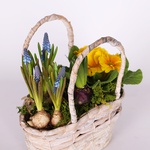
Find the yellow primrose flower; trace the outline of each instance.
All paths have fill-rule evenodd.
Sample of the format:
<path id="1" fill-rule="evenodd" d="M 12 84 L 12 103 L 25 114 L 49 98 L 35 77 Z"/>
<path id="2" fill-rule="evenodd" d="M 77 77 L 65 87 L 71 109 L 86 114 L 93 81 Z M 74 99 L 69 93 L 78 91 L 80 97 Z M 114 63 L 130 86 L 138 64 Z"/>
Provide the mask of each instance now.
<path id="1" fill-rule="evenodd" d="M 99 73 L 101 73 L 103 71 L 100 64 L 99 59 L 102 59 L 100 58 L 104 57 L 108 55 L 108 53 L 105 49 L 100 47 L 97 47 L 95 48 L 87 55 L 88 59 L 88 74 L 89 76 L 93 76 L 96 72 Z"/>
<path id="2" fill-rule="evenodd" d="M 105 49 L 100 47 L 98 47 L 94 48 L 87 56 L 88 60 L 88 76 L 92 76 L 96 74 L 94 73 L 100 73 L 104 71 L 107 73 L 111 71 L 112 70 L 118 70 L 118 71 L 120 70 L 121 60 L 120 56 L 118 54 L 114 55 L 110 55 Z M 80 50 L 74 52 L 74 54 L 78 56 L 81 53 L 88 47 L 86 46 L 83 47 L 79 49 Z"/>
<path id="3" fill-rule="evenodd" d="M 88 47 L 86 46 L 83 47 L 79 49 L 79 50 L 74 52 L 75 55 L 78 56 Z"/>
<path id="4" fill-rule="evenodd" d="M 119 72 L 121 64 L 121 59 L 119 55 L 120 54 L 110 55 L 111 54 L 107 55 L 104 57 L 103 57 L 100 59 L 99 60 L 102 70 L 106 72 L 107 73 L 111 71 L 112 70 L 118 70 Z"/>

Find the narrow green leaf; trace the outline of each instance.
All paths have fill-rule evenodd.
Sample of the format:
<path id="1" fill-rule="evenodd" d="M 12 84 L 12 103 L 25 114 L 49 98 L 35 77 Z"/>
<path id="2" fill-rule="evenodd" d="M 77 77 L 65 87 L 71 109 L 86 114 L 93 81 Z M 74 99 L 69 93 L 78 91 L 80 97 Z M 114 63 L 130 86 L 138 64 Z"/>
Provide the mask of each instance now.
<path id="1" fill-rule="evenodd" d="M 40 58 L 41 58 L 42 54 L 40 43 L 38 41 L 38 50 Z"/>
<path id="2" fill-rule="evenodd" d="M 34 90 L 33 92 L 33 85 L 32 81 L 33 83 L 32 79 L 33 81 L 33 76 L 31 75 L 28 76 L 28 81 L 30 89 L 31 89 L 33 95 Z"/>
<path id="3" fill-rule="evenodd" d="M 29 93 L 31 98 L 33 98 L 32 92 L 29 85 L 27 78 L 24 71 L 22 67 L 21 66 L 21 71 L 25 82 L 27 86 L 28 90 Z"/>
<path id="4" fill-rule="evenodd" d="M 54 60 L 58 51 L 58 47 L 56 47 L 54 52 L 53 53 L 51 61 L 51 65 L 53 61 L 54 63 Z"/>
<path id="5" fill-rule="evenodd" d="M 36 54 L 34 54 L 35 62 L 35 64 L 39 64 L 39 60 Z"/>
<path id="6" fill-rule="evenodd" d="M 38 95 L 39 99 L 41 102 L 42 104 L 43 98 L 43 88 L 42 90 L 43 84 L 42 77 L 40 75 L 40 81 L 38 83 Z"/>
<path id="7" fill-rule="evenodd" d="M 60 98 L 61 97 L 63 97 L 64 90 L 66 86 L 66 78 L 67 77 L 63 78 L 63 84 L 61 88 Z"/>
<path id="8" fill-rule="evenodd" d="M 95 84 L 90 87 L 93 89 L 94 89 L 99 85 L 101 84 L 100 80 L 98 80 Z"/>
<path id="9" fill-rule="evenodd" d="M 53 87 L 55 81 L 54 77 L 54 73 L 52 71 L 50 74 L 50 81 Z"/>
<path id="10" fill-rule="evenodd" d="M 53 68 L 54 66 L 53 70 L 54 76 L 54 80 L 56 80 L 58 75 L 58 68 L 56 63 L 55 62 Z"/>
<path id="11" fill-rule="evenodd" d="M 47 78 L 48 78 L 48 69 L 47 71 L 43 65 L 42 67 L 43 73 L 42 71 L 44 79 Z"/>
<path id="12" fill-rule="evenodd" d="M 28 64 L 29 75 L 33 75 L 33 68 L 31 63 Z"/>
<path id="13" fill-rule="evenodd" d="M 47 89 L 50 97 L 53 103 L 55 108 L 56 108 L 55 94 L 53 92 L 53 87 L 50 82 L 46 82 Z"/>
<path id="14" fill-rule="evenodd" d="M 53 61 L 52 62 L 52 58 L 54 53 L 54 44 L 52 44 L 50 53 L 49 60 L 48 61 L 50 65 L 51 65 Z"/>
<path id="15" fill-rule="evenodd" d="M 28 52 L 31 58 L 31 63 L 33 68 L 35 66 L 35 62 L 32 54 L 28 49 Z"/>

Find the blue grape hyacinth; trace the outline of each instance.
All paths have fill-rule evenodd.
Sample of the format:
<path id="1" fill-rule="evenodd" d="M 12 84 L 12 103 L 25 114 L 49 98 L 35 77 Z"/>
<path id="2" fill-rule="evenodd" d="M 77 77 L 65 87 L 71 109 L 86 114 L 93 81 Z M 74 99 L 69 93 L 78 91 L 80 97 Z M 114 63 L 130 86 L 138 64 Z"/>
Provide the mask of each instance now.
<path id="1" fill-rule="evenodd" d="M 23 61 L 25 65 L 29 64 L 31 61 L 31 57 L 28 52 L 26 48 L 24 48 Z"/>
<path id="2" fill-rule="evenodd" d="M 35 77 L 34 78 L 37 84 L 40 80 L 40 74 L 41 76 L 40 70 L 38 65 L 36 65 L 35 68 Z"/>
<path id="3" fill-rule="evenodd" d="M 54 93 L 56 93 L 56 91 L 59 86 L 60 82 L 60 78 L 63 77 L 64 77 L 65 73 L 65 67 L 63 66 L 60 71 L 56 80 L 54 84 Z"/>
<path id="4" fill-rule="evenodd" d="M 45 52 L 46 50 L 49 54 L 50 52 L 51 46 L 49 41 L 48 34 L 46 33 L 44 34 L 43 43 L 43 47 L 42 54 L 41 58 L 43 62 L 45 59 Z"/>
<path id="5" fill-rule="evenodd" d="M 48 51 L 50 53 L 51 46 L 49 41 L 48 34 L 46 33 L 44 34 L 43 43 L 43 51 Z"/>

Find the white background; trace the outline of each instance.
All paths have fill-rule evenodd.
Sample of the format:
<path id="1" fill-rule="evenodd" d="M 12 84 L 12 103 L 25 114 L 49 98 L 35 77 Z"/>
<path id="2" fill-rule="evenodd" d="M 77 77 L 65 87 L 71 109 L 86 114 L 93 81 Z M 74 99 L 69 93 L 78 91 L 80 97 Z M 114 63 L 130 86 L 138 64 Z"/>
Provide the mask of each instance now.
<path id="1" fill-rule="evenodd" d="M 130 69 L 135 70 L 139 68 L 143 71 L 144 80 L 140 85 L 129 86 L 131 85 L 125 86 L 125 97 L 123 101 L 123 111 L 115 127 L 112 141 L 110 143 L 105 150 L 150 150 L 150 100 L 149 96 L 150 90 L 150 82 L 149 78 L 150 70 L 149 62 L 150 40 L 150 4 L 149 0 L 93 0 L 54 0 L 56 1 L 48 0 L 27 0 L 23 1 L 17 0 L 9 1 L 11 0 L 6 0 L 0 3 L 0 150 L 26 150 L 23 131 L 19 125 L 19 115 L 16 108 L 22 104 L 21 98 L 27 94 L 27 89 L 20 71 L 22 49 L 25 38 L 32 27 L 42 18 L 53 13 L 64 15 L 69 20 L 70 20 L 74 30 L 75 40 L 75 44 L 80 47 L 91 43 L 103 36 L 111 36 L 120 41 L 124 46 L 128 58 L 130 62 Z M 53 22 L 47 23 L 38 30 L 31 41 L 29 49 L 32 51 L 37 51 L 37 42 L 43 43 L 42 42 L 44 32 L 48 32 L 51 42 L 59 46 L 59 54 L 57 58 L 58 63 L 67 63 L 66 56 L 68 52 L 67 45 L 67 37 L 65 28 L 61 22 Z"/>

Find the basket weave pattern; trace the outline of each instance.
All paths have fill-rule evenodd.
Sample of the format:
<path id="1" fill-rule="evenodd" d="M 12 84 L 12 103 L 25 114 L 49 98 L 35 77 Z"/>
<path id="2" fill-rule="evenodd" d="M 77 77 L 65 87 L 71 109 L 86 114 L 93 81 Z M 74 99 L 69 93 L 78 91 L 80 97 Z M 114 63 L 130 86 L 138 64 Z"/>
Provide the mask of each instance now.
<path id="1" fill-rule="evenodd" d="M 50 131 L 39 131 L 35 129 L 29 127 L 23 122 L 24 120 L 23 116 L 21 116 L 21 125 L 25 132 L 26 140 L 26 144 L 28 148 L 28 150 L 63 150 L 98 150 L 102 149 L 108 144 L 111 139 L 113 128 L 114 125 L 120 114 L 121 108 L 121 99 L 112 103 L 108 106 L 104 105 L 98 106 L 92 109 L 85 115 L 76 123 L 74 124 L 70 124 L 63 127 L 60 127 Z"/>
<path id="2" fill-rule="evenodd" d="M 120 98 L 121 83 L 124 71 L 125 65 L 125 56 L 123 47 L 120 42 L 111 37 L 105 37 L 96 41 L 90 45 L 83 51 L 81 55 L 79 55 L 73 68 L 71 74 L 68 90 L 69 106 L 71 118 L 71 122 L 68 125 L 51 130 L 48 131 L 44 130 L 37 130 L 30 127 L 24 122 L 24 117 L 22 114 L 20 117 L 20 124 L 24 131 L 26 140 L 26 143 L 28 150 L 101 150 L 110 142 L 114 125 L 120 114 L 121 110 L 122 97 Z M 77 117 L 75 108 L 74 103 L 74 87 L 76 80 L 78 69 L 82 61 L 87 54 L 94 48 L 107 42 L 115 46 L 120 50 L 122 62 L 120 71 L 118 76 L 116 90 L 116 100 L 108 105 L 103 105 L 97 106 L 89 111 L 89 112 L 85 114 L 78 120 Z M 54 15 L 47 16 L 39 21 L 31 30 L 28 35 L 25 41 L 23 48 L 28 48 L 30 40 L 39 27 L 44 23 L 49 21 L 56 20 L 61 20 L 66 27 L 69 41 L 68 44 L 69 49 L 73 46 L 74 40 L 72 27 L 70 23 L 65 17 L 59 15 L 53 14 Z"/>

